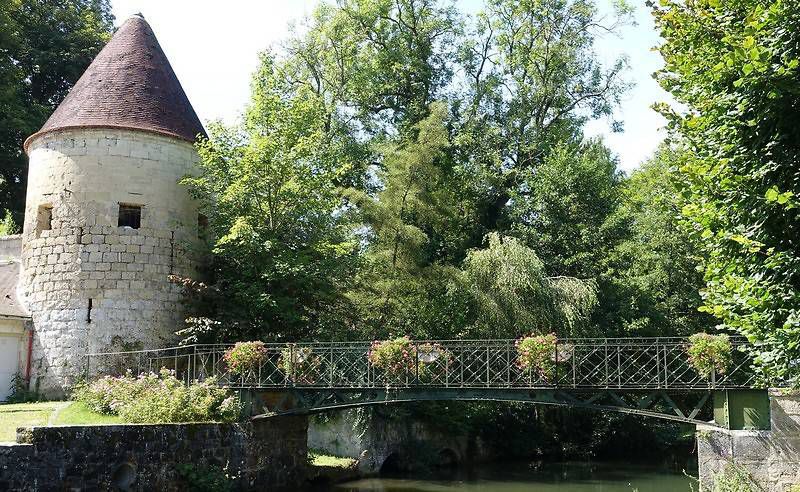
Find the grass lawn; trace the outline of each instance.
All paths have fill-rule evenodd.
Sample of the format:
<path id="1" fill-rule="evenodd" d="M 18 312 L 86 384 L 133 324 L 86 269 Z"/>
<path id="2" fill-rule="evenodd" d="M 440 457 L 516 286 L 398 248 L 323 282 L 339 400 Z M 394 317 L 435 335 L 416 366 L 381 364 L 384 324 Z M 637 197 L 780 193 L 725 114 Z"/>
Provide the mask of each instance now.
<path id="1" fill-rule="evenodd" d="M 0 404 L 0 442 L 14 442 L 16 438 L 16 431 L 18 427 L 30 426 L 100 424 L 110 424 L 123 423 L 119 417 L 99 414 L 91 411 L 81 402 L 39 402 L 37 403 L 11 404 Z M 59 412 L 52 418 L 55 411 L 60 408 Z"/>
<path id="2" fill-rule="evenodd" d="M 313 466 L 333 467 L 340 468 L 350 468 L 357 462 L 354 459 L 327 455 L 311 450 L 309 454 Z"/>
<path id="3" fill-rule="evenodd" d="M 47 425 L 49 417 L 53 412 L 63 402 L 41 402 L 37 403 L 11 404 L 0 404 L 0 442 L 12 442 L 16 440 L 16 431 L 17 427 L 30 426 L 40 426 Z"/>
<path id="4" fill-rule="evenodd" d="M 73 402 L 72 404 L 60 411 L 54 420 L 53 425 L 82 425 L 89 424 L 93 425 L 106 424 L 116 424 L 123 423 L 122 419 L 117 416 L 99 414 L 88 409 L 84 403 L 80 402 Z"/>

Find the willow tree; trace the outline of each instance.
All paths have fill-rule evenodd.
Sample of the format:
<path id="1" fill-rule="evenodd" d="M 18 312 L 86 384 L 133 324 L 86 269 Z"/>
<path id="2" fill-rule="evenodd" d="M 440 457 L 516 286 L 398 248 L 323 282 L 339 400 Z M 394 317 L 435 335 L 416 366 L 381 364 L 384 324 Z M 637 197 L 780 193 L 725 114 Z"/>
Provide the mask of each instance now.
<path id="1" fill-rule="evenodd" d="M 562 336 L 572 336 L 586 333 L 590 314 L 597 303 L 594 282 L 563 276 L 553 277 L 547 276 L 544 265 L 535 252 L 512 237 L 503 237 L 496 233 L 491 233 L 486 237 L 487 247 L 470 251 L 464 263 L 464 285 L 475 302 L 473 324 L 470 328 L 471 335 L 489 338 L 508 338 L 530 333 L 544 333 L 555 332 Z"/>

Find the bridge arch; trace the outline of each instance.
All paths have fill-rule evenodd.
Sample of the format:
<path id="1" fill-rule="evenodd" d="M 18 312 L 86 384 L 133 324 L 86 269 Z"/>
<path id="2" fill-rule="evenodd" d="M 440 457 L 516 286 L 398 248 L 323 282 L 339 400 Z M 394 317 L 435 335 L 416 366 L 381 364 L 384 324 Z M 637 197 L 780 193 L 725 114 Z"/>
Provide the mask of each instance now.
<path id="1" fill-rule="evenodd" d="M 445 447 L 439 450 L 437 454 L 438 460 L 436 466 L 440 468 L 452 468 L 457 466 L 461 461 L 461 460 L 457 452 L 451 448 Z"/>
<path id="2" fill-rule="evenodd" d="M 401 454 L 397 451 L 393 451 L 385 458 L 383 460 L 379 469 L 379 475 L 387 475 L 400 473 L 404 472 Z"/>

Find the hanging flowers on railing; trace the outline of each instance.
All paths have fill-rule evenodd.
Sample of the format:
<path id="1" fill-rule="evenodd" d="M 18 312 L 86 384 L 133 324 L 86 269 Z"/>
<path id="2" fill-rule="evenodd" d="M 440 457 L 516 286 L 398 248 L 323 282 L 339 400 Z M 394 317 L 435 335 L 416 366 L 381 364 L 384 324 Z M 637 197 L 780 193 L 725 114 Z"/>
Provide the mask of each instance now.
<path id="1" fill-rule="evenodd" d="M 556 365 L 556 360 L 562 360 L 558 358 L 557 343 L 557 336 L 553 333 L 543 335 L 531 335 L 522 337 L 515 341 L 517 353 L 517 365 L 520 369 L 529 370 L 544 379 L 548 379 L 553 375 Z"/>
<path id="2" fill-rule="evenodd" d="M 404 336 L 382 341 L 373 341 L 368 353 L 368 359 L 371 366 L 381 371 L 389 382 L 399 382 L 403 377 L 408 377 L 408 382 L 413 382 L 416 377 L 421 381 L 429 381 L 434 379 L 434 368 L 439 367 L 445 368 L 447 364 L 451 359 L 451 354 L 438 343 L 430 342 L 414 343 L 408 336 Z"/>
<path id="3" fill-rule="evenodd" d="M 242 375 L 255 370 L 266 360 L 267 354 L 267 349 L 262 341 L 250 341 L 248 342 L 238 342 L 232 347 L 228 349 L 224 352 L 223 357 L 229 372 Z"/>
<path id="4" fill-rule="evenodd" d="M 368 360 L 372 367 L 381 370 L 388 376 L 393 378 L 397 378 L 407 374 L 412 374 L 416 367 L 415 352 L 414 345 L 409 336 L 404 336 L 382 341 L 374 341 L 371 346 L 368 352 Z"/>
<path id="5" fill-rule="evenodd" d="M 286 348 L 282 349 L 281 354 L 278 364 L 280 368 L 292 382 L 302 384 L 315 384 L 322 361 L 319 355 L 315 354 L 310 347 L 299 347 L 294 344 L 289 344 Z"/>
<path id="6" fill-rule="evenodd" d="M 714 374 L 725 374 L 727 371 L 732 361 L 732 346 L 728 335 L 713 335 L 705 333 L 697 333 L 689 336 L 689 344 L 687 348 L 688 357 L 688 361 L 691 367 L 697 371 L 699 375 L 705 379 L 711 379 Z"/>

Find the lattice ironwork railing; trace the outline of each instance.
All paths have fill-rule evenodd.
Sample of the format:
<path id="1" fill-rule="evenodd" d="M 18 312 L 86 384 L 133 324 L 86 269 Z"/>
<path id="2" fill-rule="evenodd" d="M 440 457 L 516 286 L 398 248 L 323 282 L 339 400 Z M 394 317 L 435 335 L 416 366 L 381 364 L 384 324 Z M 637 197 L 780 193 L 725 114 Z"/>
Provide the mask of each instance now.
<path id="1" fill-rule="evenodd" d="M 686 338 L 596 338 L 558 340 L 548 370 L 543 373 L 519 367 L 515 340 L 475 340 L 419 341 L 414 343 L 413 364 L 394 374 L 374 368 L 369 361 L 370 342 L 266 344 L 267 355 L 259 366 L 241 374 L 231 373 L 226 366 L 223 356 L 230 345 L 197 345 L 140 351 L 95 353 L 87 355 L 86 376 L 117 375 L 130 371 L 135 374 L 168 369 L 187 382 L 215 377 L 219 384 L 235 388 L 265 389 L 272 388 L 324 388 L 328 389 L 417 388 L 613 389 L 617 390 L 682 389 L 700 390 L 753 387 L 756 383 L 745 348 L 746 340 L 733 338 L 733 360 L 724 374 L 700 375 L 688 362 Z M 282 364 L 282 358 L 288 358 L 302 363 Z M 432 353 L 426 344 L 435 344 L 437 350 Z"/>

